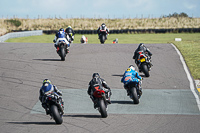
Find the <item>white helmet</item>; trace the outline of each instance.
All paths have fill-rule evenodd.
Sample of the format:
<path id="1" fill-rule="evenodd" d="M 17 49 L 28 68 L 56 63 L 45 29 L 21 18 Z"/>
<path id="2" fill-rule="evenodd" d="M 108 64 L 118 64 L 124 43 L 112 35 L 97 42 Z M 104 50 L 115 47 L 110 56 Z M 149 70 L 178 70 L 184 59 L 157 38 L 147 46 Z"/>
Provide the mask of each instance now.
<path id="1" fill-rule="evenodd" d="M 132 65 L 130 65 L 129 68 L 135 71 L 135 67 Z"/>

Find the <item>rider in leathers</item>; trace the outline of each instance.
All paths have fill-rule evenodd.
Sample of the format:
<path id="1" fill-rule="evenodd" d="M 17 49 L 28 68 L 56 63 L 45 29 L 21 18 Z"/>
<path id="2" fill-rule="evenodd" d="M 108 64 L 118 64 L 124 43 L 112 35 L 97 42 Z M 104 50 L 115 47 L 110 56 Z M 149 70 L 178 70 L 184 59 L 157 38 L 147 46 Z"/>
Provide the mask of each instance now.
<path id="1" fill-rule="evenodd" d="M 64 104 L 64 102 L 61 97 L 62 96 L 62 92 L 60 90 L 59 91 L 55 85 L 51 84 L 51 81 L 49 79 L 45 79 L 44 81 L 43 79 L 43 84 L 41 88 L 40 89 L 39 94 L 40 92 L 39 100 L 41 101 L 42 105 L 42 106 L 45 110 L 47 115 L 50 113 L 48 107 L 47 109 L 46 98 L 48 95 L 51 95 L 51 93 L 55 92 L 55 93 L 61 101 L 63 106 Z"/>
<path id="2" fill-rule="evenodd" d="M 74 41 L 74 37 L 75 33 L 71 26 L 68 26 L 65 31 L 67 36 L 69 36 L 69 42 L 72 43 L 70 42 Z"/>
<path id="3" fill-rule="evenodd" d="M 67 36 L 66 35 L 63 28 L 61 28 L 61 30 L 60 28 L 58 32 L 57 32 L 53 41 L 55 44 L 54 45 L 56 48 L 57 50 L 57 45 L 59 40 L 64 40 L 66 42 L 67 46 L 67 51 L 70 46 L 69 41 L 69 37 Z"/>
<path id="4" fill-rule="evenodd" d="M 98 73 L 94 73 L 92 77 L 93 77 L 91 81 L 90 80 L 88 90 L 87 92 L 89 96 L 90 94 L 90 97 L 94 103 L 94 108 L 96 107 L 96 103 L 95 99 L 96 100 L 94 96 L 93 97 L 93 93 L 96 91 L 95 87 L 98 86 L 105 91 L 106 95 L 106 99 L 109 104 L 111 104 L 110 98 L 111 94 L 111 90 L 110 87 L 109 87 L 104 79 L 100 78 L 100 75 Z"/>
<path id="5" fill-rule="evenodd" d="M 135 71 L 135 67 L 132 65 L 129 66 L 129 67 L 125 72 L 121 80 L 122 83 L 124 83 L 124 87 L 127 91 L 127 95 L 129 95 L 129 93 L 128 88 L 129 84 L 134 83 L 136 84 L 136 87 L 138 87 L 140 95 L 141 97 L 142 93 L 142 89 L 141 86 L 142 80 L 141 82 L 142 78 L 141 75 L 140 77 L 137 71 Z"/>
<path id="6" fill-rule="evenodd" d="M 106 26 L 105 23 L 101 23 L 103 24 L 97 29 L 98 36 L 99 36 L 101 32 L 99 31 L 102 30 L 106 30 L 106 34 L 107 32 L 106 37 L 107 40 L 107 36 L 109 32 L 109 30 Z"/>
<path id="7" fill-rule="evenodd" d="M 135 50 L 134 54 L 133 59 L 135 59 L 135 62 L 138 66 L 138 56 L 140 55 L 139 52 L 141 52 L 147 56 L 150 61 L 152 54 L 148 48 L 147 49 L 143 43 L 140 43 L 137 49 Z"/>

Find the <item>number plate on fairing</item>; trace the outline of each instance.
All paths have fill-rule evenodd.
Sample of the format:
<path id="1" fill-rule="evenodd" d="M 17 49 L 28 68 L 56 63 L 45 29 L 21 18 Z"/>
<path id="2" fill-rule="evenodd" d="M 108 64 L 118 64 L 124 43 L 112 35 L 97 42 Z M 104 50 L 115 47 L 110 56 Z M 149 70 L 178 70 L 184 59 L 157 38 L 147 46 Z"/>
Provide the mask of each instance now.
<path id="1" fill-rule="evenodd" d="M 145 62 L 145 58 L 141 58 L 143 59 L 140 59 L 140 62 Z"/>

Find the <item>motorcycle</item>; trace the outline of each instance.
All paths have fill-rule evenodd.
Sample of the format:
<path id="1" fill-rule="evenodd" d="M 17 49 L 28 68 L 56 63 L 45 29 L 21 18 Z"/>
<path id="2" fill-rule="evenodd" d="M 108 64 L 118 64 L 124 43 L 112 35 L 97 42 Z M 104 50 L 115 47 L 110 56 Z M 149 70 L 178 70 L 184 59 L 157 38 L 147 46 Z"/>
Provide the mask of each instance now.
<path id="1" fill-rule="evenodd" d="M 68 49 L 66 48 L 70 47 L 68 45 L 70 44 L 67 44 L 65 40 L 59 39 L 57 45 L 57 52 L 59 56 L 60 56 L 62 61 L 65 61 L 66 54 L 68 53 Z"/>
<path id="2" fill-rule="evenodd" d="M 46 99 L 47 109 L 52 119 L 53 118 L 55 120 L 56 124 L 62 124 L 63 120 L 62 118 L 64 113 L 64 106 L 62 100 L 62 99 L 59 95 L 54 92 L 52 93 L 46 97 Z"/>
<path id="3" fill-rule="evenodd" d="M 144 76 L 148 77 L 151 75 L 149 73 L 151 69 L 151 65 L 152 66 L 150 58 L 146 55 L 141 52 L 139 52 L 138 63 L 138 65 L 137 63 L 140 73 L 141 71 L 146 75 Z"/>
<path id="4" fill-rule="evenodd" d="M 95 103 L 96 104 L 95 108 L 97 108 L 100 113 L 102 118 L 106 118 L 107 116 L 107 106 L 108 104 L 106 100 L 106 95 L 107 95 L 104 90 L 98 89 L 93 93 L 93 95 L 95 98 L 94 104 Z"/>
<path id="5" fill-rule="evenodd" d="M 139 86 L 138 85 L 137 86 L 135 82 L 132 82 L 128 83 L 128 85 L 126 87 L 127 92 L 131 99 L 133 100 L 134 104 L 139 104 L 139 100 L 142 94 L 142 92 L 143 91 L 139 90 Z"/>
<path id="6" fill-rule="evenodd" d="M 106 39 L 107 39 L 106 36 L 107 36 L 107 32 L 106 29 L 101 29 L 100 32 L 99 37 L 101 44 L 104 44 Z"/>

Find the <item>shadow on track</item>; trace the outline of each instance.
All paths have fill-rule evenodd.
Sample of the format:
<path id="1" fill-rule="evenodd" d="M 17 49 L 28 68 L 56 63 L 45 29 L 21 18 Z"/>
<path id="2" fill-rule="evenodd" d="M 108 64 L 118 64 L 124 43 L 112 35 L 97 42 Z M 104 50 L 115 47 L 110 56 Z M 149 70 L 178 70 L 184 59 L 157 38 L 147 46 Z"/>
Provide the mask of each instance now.
<path id="1" fill-rule="evenodd" d="M 34 59 L 32 60 L 44 61 L 61 61 L 61 59 Z"/>
<path id="2" fill-rule="evenodd" d="M 21 124 L 34 125 L 56 125 L 56 123 L 54 122 L 8 122 L 6 123 L 13 124 Z"/>
<path id="3" fill-rule="evenodd" d="M 111 76 L 122 77 L 124 76 L 120 74 L 114 74 Z"/>
<path id="4" fill-rule="evenodd" d="M 99 115 L 63 115 L 63 117 L 76 117 L 89 118 L 101 118 L 101 116 Z"/>
<path id="5" fill-rule="evenodd" d="M 114 100 L 114 102 L 112 99 L 111 103 L 114 104 L 133 104 L 133 101 L 118 101 Z"/>

